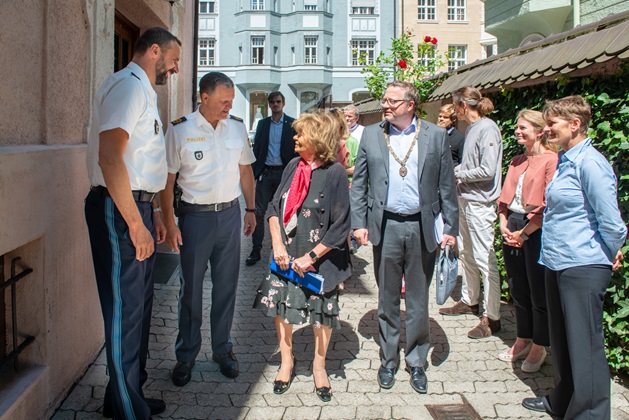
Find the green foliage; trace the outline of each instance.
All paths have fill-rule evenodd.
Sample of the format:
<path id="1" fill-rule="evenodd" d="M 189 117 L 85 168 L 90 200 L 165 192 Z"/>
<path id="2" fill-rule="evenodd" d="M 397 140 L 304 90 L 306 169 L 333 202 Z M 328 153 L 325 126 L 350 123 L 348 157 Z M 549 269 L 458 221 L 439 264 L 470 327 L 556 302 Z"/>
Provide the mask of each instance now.
<path id="1" fill-rule="evenodd" d="M 626 67 L 621 73 L 604 77 L 569 79 L 565 77 L 558 78 L 555 82 L 515 90 L 505 89 L 487 95 L 493 101 L 496 108 L 490 117 L 495 120 L 502 132 L 504 141 L 503 171 L 505 173 L 512 158 L 523 151 L 513 135 L 516 115 L 521 109 L 534 109 L 541 110 L 546 100 L 572 95 L 582 95 L 592 105 L 592 118 L 589 135 L 594 139 L 594 145 L 608 159 L 614 170 L 618 179 L 618 199 L 622 217 L 625 223 L 629 220 L 629 141 L 626 137 L 629 133 L 629 71 Z M 606 350 L 611 371 L 629 373 L 629 270 L 629 257 L 618 271 L 614 273 L 605 300 L 603 319 L 606 342 Z M 496 239 L 496 250 L 501 264 L 499 268 L 503 281 L 503 297 L 509 297 L 502 258 L 501 237 Z M 626 242 L 622 252 L 626 255 L 629 250 L 629 242 Z"/>
<path id="2" fill-rule="evenodd" d="M 398 38 L 392 39 L 391 53 L 387 55 L 382 51 L 375 59 L 373 64 L 367 63 L 365 55 L 359 57 L 359 63 L 364 66 L 363 71 L 366 86 L 374 99 L 381 99 L 385 92 L 387 83 L 393 80 L 412 82 L 418 90 L 420 97 L 420 104 L 425 103 L 432 92 L 441 84 L 441 80 L 433 77 L 436 71 L 444 65 L 442 57 L 437 50 L 437 39 L 426 35 L 423 41 L 415 46 L 412 41 L 410 31 L 406 31 Z"/>

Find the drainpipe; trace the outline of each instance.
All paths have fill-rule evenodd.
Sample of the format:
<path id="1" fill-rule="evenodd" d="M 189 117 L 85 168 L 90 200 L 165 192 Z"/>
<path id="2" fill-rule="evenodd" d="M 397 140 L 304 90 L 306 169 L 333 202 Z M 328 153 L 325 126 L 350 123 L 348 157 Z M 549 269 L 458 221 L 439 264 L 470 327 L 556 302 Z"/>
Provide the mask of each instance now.
<path id="1" fill-rule="evenodd" d="M 199 9 L 199 0 L 194 0 L 194 16 L 193 55 L 193 63 L 192 86 L 192 111 L 196 110 L 197 98 L 197 89 L 198 57 L 198 31 Z"/>
<path id="2" fill-rule="evenodd" d="M 400 37 L 401 35 L 405 29 L 404 22 L 404 18 L 405 14 L 404 11 L 405 10 L 404 5 L 404 0 L 401 0 L 400 12 L 401 20 Z"/>
<path id="3" fill-rule="evenodd" d="M 576 27 L 580 25 L 580 0 L 573 0 L 573 27 Z"/>

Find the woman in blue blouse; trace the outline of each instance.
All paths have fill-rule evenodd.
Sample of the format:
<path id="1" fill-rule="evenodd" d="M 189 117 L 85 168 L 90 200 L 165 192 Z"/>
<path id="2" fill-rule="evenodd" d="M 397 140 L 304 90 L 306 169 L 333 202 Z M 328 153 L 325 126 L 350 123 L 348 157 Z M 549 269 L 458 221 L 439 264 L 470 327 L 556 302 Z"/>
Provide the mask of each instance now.
<path id="1" fill-rule="evenodd" d="M 551 347 L 555 381 L 555 388 L 545 397 L 524 399 L 523 405 L 531 410 L 542 411 L 568 419 L 610 419 L 610 375 L 604 349 L 602 317 L 604 296 L 613 271 L 619 267 L 622 256 L 620 249 L 624 242 L 627 230 L 621 218 L 617 202 L 616 178 L 610 164 L 592 145 L 592 140 L 586 136 L 591 116 L 590 105 L 578 95 L 547 102 L 543 112 L 549 141 L 562 147 L 556 172 L 546 191 L 547 205 L 544 215 L 540 261 L 546 268 L 545 274 Z"/>

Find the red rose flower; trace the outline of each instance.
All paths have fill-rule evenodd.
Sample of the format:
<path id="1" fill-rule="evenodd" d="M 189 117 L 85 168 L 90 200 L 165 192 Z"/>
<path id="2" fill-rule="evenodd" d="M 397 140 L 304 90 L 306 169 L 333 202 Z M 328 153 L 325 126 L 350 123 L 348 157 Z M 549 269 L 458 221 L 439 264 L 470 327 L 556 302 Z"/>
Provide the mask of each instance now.
<path id="1" fill-rule="evenodd" d="M 399 60 L 397 64 L 398 64 L 398 66 L 404 69 L 408 68 L 407 67 L 407 63 L 403 60 Z"/>
<path id="2" fill-rule="evenodd" d="M 438 43 L 437 39 L 433 37 L 430 41 L 433 45 L 436 45 Z"/>
<path id="3" fill-rule="evenodd" d="M 425 36 L 424 41 L 425 42 L 431 42 L 431 37 L 429 36 Z"/>

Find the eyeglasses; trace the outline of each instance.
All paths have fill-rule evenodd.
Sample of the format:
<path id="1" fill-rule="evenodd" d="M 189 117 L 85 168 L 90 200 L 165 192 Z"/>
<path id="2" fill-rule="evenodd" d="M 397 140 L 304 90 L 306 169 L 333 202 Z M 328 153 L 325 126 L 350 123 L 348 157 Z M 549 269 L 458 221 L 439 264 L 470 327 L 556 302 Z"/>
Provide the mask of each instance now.
<path id="1" fill-rule="evenodd" d="M 409 102 L 403 99 L 396 99 L 384 98 L 380 100 L 381 105 L 388 105 L 392 107 L 397 106 L 398 103 L 405 102 Z"/>
<path id="2" fill-rule="evenodd" d="M 281 100 L 270 100 L 268 101 L 270 105 L 271 104 L 275 104 L 284 102 L 280 99 Z"/>

